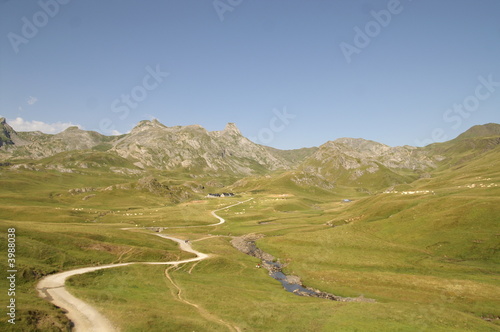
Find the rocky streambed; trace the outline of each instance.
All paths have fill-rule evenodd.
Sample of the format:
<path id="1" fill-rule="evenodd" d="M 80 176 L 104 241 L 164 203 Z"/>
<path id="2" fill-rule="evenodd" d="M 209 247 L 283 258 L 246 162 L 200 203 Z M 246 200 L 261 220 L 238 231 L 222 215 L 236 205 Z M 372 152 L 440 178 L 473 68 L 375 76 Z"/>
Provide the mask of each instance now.
<path id="1" fill-rule="evenodd" d="M 263 251 L 256 246 L 255 241 L 263 237 L 263 235 L 255 234 L 250 234 L 239 237 L 232 238 L 231 244 L 240 251 L 246 254 L 257 258 L 261 260 L 261 266 L 266 269 L 271 277 L 279 281 L 286 290 L 300 296 L 316 297 L 331 300 L 343 302 L 375 302 L 375 300 L 366 298 L 362 296 L 354 298 L 338 296 L 309 287 L 304 287 L 299 276 L 285 275 L 282 271 L 284 265 L 278 261 L 275 257 L 270 254 Z"/>

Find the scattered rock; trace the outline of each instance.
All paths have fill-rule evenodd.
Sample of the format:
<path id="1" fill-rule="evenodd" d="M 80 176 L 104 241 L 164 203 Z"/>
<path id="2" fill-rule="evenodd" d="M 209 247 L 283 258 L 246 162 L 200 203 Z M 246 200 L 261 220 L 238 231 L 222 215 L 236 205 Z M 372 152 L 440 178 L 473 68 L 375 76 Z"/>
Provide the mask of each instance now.
<path id="1" fill-rule="evenodd" d="M 160 183 L 157 179 L 151 176 L 149 176 L 140 179 L 137 184 L 137 189 L 144 190 L 146 190 L 154 194 L 159 195 L 165 195 L 169 193 L 169 187 Z"/>
<path id="2" fill-rule="evenodd" d="M 276 260 L 274 256 L 264 252 L 256 246 L 255 241 L 265 236 L 261 234 L 248 234 L 241 237 L 237 237 L 232 240 L 231 243 L 235 248 L 242 252 L 246 254 L 260 259 L 266 261 L 272 261 Z"/>
<path id="3" fill-rule="evenodd" d="M 68 190 L 69 193 L 73 195 L 83 193 L 91 192 L 95 191 L 95 188 L 91 187 L 87 187 L 83 188 L 76 188 Z"/>

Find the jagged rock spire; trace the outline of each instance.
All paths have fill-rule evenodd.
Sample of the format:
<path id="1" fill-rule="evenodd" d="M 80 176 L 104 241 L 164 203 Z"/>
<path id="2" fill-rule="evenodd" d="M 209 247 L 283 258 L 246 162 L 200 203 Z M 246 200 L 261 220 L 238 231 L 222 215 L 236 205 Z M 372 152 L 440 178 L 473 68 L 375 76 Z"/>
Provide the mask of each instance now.
<path id="1" fill-rule="evenodd" d="M 239 129 L 237 127 L 235 123 L 229 122 L 231 123 L 227 123 L 223 132 L 226 133 L 236 134 L 241 135 L 241 133 Z"/>

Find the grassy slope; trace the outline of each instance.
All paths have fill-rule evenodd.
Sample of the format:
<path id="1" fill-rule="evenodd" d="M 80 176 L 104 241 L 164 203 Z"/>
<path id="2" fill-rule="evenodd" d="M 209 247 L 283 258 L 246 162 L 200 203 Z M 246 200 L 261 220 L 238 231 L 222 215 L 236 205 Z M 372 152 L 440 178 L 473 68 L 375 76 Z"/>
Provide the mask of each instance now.
<path id="1" fill-rule="evenodd" d="M 298 297 L 282 290 L 278 283 L 266 275 L 265 271 L 254 268 L 256 262 L 253 258 L 238 253 L 228 244 L 228 240 L 219 238 L 205 241 L 196 246 L 201 250 L 212 252 L 218 255 L 208 261 L 200 263 L 191 270 L 192 265 L 184 266 L 172 274 L 176 282 L 183 290 L 183 296 L 191 302 L 200 305 L 218 317 L 248 331 L 329 331 L 333 330 L 346 331 L 413 331 L 428 328 L 438 331 L 462 331 L 473 330 L 494 331 L 495 328 L 482 321 L 465 314 L 444 307 L 438 302 L 417 305 L 403 302 L 388 302 L 375 304 L 359 303 L 341 303 L 312 298 Z M 221 324 L 215 326 L 210 322 L 200 321 L 199 314 L 188 305 L 178 302 L 171 293 L 171 285 L 164 281 L 162 268 L 153 271 L 135 267 L 134 269 L 105 271 L 100 275 L 83 278 L 73 282 L 73 287 L 80 286 L 77 293 L 92 300 L 110 317 L 115 317 L 114 321 L 119 321 L 130 315 L 138 319 L 127 319 L 132 325 L 126 324 L 125 331 L 138 331 L 146 326 L 158 331 L 163 329 L 185 331 L 195 328 L 202 331 L 225 330 Z"/>
<path id="2" fill-rule="evenodd" d="M 475 317 L 500 317 L 499 243 L 500 229 L 500 187 L 485 187 L 493 183 L 500 186 L 499 150 L 495 149 L 484 156 L 469 163 L 437 172 L 433 178 L 420 180 L 412 184 L 411 190 L 434 190 L 435 194 L 419 195 L 383 194 L 362 199 L 352 204 L 332 206 L 332 217 L 330 222 L 338 227 L 309 231 L 289 233 L 283 236 L 264 238 L 259 244 L 263 249 L 289 262 L 288 271 L 302 276 L 306 284 L 341 295 L 352 296 L 363 294 L 385 303 L 418 304 L 414 309 L 422 317 L 428 311 L 460 316 L 459 312 L 466 314 L 479 324 L 472 329 L 479 330 L 500 329 L 497 319 L 494 324 L 485 325 Z"/>
<path id="3" fill-rule="evenodd" d="M 254 196 L 253 201 L 220 212 L 229 222 L 221 226 L 166 230 L 170 234 L 193 240 L 204 238 L 207 234 L 238 235 L 254 232 L 268 235 L 258 243 L 261 248 L 288 263 L 287 271 L 301 276 L 305 284 L 340 295 L 355 296 L 362 294 L 377 299 L 378 303 L 337 303 L 319 299 L 298 297 L 283 290 L 280 284 L 255 267 L 256 259 L 242 254 L 231 247 L 227 237 L 210 238 L 194 243 L 196 249 L 213 254 L 213 258 L 195 265 L 189 264 L 170 274 L 182 290 L 183 298 L 202 307 L 212 315 L 212 319 L 202 316 L 198 310 L 178 300 L 176 290 L 164 276 L 164 267 L 133 266 L 97 272 L 72 278 L 70 288 L 79 296 L 96 305 L 125 331 L 202 330 L 210 331 L 227 330 L 214 316 L 250 331 L 356 331 L 413 331 L 417 330 L 454 331 L 499 331 L 498 320 L 491 323 L 479 318 L 500 316 L 499 262 L 498 257 L 499 187 L 481 188 L 480 183 L 500 183 L 498 149 L 489 152 L 482 158 L 448 169 L 440 169 L 429 179 L 421 179 L 407 186 L 405 190 L 433 190 L 435 195 L 384 194 L 369 196 L 349 188 L 326 190 L 298 186 L 279 176 L 269 180 L 257 179 L 246 187 L 250 191 L 241 197 L 207 200 L 174 205 L 146 192 L 121 190 L 94 193 L 98 196 L 82 201 L 86 194 L 70 195 L 68 189 L 92 186 L 100 187 L 137 181 L 137 177 L 123 176 L 93 168 L 86 174 L 0 170 L 0 234 L 5 239 L 6 227 L 17 227 L 19 251 L 19 305 L 17 330 L 62 330 L 66 321 L 60 311 L 36 296 L 34 284 L 41 275 L 74 267 L 108 262 L 175 259 L 180 253 L 174 244 L 151 235 L 119 230 L 124 226 L 169 226 L 206 225 L 216 221 L 208 211 Z M 342 204 L 340 198 L 354 198 L 354 203 Z M 173 174 L 157 175 L 165 180 Z M 170 180 L 184 182 L 184 178 Z M 326 227 L 327 222 L 337 227 Z"/>
<path id="4" fill-rule="evenodd" d="M 68 193 L 68 189 L 92 186 L 98 187 L 132 181 L 134 178 L 119 176 L 108 172 L 104 178 L 100 170 L 90 170 L 88 174 L 63 174 L 52 171 L 33 172 L 25 170 L 11 171 L 4 168 L 0 170 L 0 235 L 2 239 L 2 251 L 6 252 L 7 228 L 15 227 L 17 238 L 17 287 L 16 298 L 18 305 L 16 326 L 6 326 L 14 331 L 57 330 L 64 330 L 67 321 L 60 311 L 43 300 L 38 298 L 34 286 L 37 280 L 44 275 L 77 267 L 116 262 L 172 260 L 191 256 L 180 251 L 174 243 L 149 235 L 120 230 L 119 227 L 129 227 L 136 222 L 116 212 L 121 208 L 126 209 L 137 207 L 164 207 L 166 200 L 146 193 L 136 191 L 134 197 L 130 197 L 130 191 L 96 192 L 98 199 L 81 200 L 88 193 L 73 195 Z M 0 321 L 3 331 L 6 324 L 6 317 L 2 317 Z M 1 278 L 6 281 L 5 269 L 2 269 Z M 6 294 L 2 292 L 2 303 L 7 299 Z M 102 220 L 106 217 L 115 223 L 109 223 Z"/>
<path id="5" fill-rule="evenodd" d="M 207 233 L 229 235 L 238 235 L 253 232 L 263 233 L 268 236 L 258 243 L 261 247 L 289 264 L 287 270 L 302 277 L 306 284 L 344 296 L 364 295 L 378 299 L 379 304 L 345 304 L 297 297 L 283 291 L 280 285 L 260 270 L 253 268 L 257 260 L 232 250 L 227 238 L 208 239 L 195 244 L 197 249 L 215 254 L 215 258 L 199 264 L 189 273 L 191 266 L 187 266 L 172 274 L 188 300 L 201 306 L 227 321 L 252 331 L 286 330 L 351 330 L 374 331 L 379 330 L 406 331 L 421 330 L 492 331 L 499 330 L 498 325 L 484 321 L 478 317 L 497 317 L 500 313 L 498 278 L 499 269 L 495 251 L 498 217 L 497 189 L 462 190 L 457 192 L 444 187 L 440 194 L 408 196 L 387 194 L 359 199 L 351 204 L 344 204 L 325 196 L 316 200 L 306 196 L 248 195 L 256 198 L 252 201 L 218 213 L 231 222 L 218 228 L 180 229 L 167 231 L 189 239 L 201 238 Z M 156 324 L 179 324 L 190 307 L 179 304 L 169 315 L 156 320 Z M 130 301 L 141 311 L 157 298 L 156 292 L 140 289 L 145 298 L 139 301 L 126 297 L 125 301 Z M 115 307 L 115 300 L 99 302 L 105 312 L 119 321 L 126 318 Z M 201 207 L 206 212 L 220 204 L 220 199 L 207 202 L 183 205 L 187 211 Z M 150 273 L 139 281 L 160 283 L 163 278 L 158 271 L 155 278 Z M 86 289 L 79 288 L 81 295 L 93 299 Z M 102 277 L 110 282 L 114 277 L 106 271 Z M 332 228 L 324 225 L 328 221 L 341 226 Z M 124 296 L 128 291 L 118 290 L 116 296 Z M 241 198 L 223 200 L 227 204 Z M 136 273 L 130 272 L 130 278 L 137 278 Z M 189 331 L 190 325 L 178 329 Z M 98 282 L 87 281 L 97 288 Z M 198 319 L 195 315 L 191 323 L 195 324 Z M 441 223 L 436 225 L 433 221 L 440 219 Z M 438 204 L 441 209 L 430 209 Z M 101 283 L 103 291 L 109 290 Z"/>

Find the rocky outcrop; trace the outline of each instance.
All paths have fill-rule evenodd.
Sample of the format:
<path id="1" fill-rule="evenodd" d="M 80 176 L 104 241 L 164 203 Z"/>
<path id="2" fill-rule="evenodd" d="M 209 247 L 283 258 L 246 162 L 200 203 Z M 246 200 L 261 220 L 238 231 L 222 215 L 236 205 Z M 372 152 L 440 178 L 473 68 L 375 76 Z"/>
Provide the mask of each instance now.
<path id="1" fill-rule="evenodd" d="M 386 145 L 368 140 L 351 138 L 342 138 L 337 140 L 328 142 L 321 146 L 319 150 L 309 159 L 317 161 L 321 164 L 327 164 L 331 167 L 338 168 L 342 168 L 347 170 L 360 169 L 364 171 L 373 173 L 379 170 L 381 166 L 393 169 L 424 170 L 430 169 L 436 167 L 435 161 L 431 158 L 422 150 L 418 148 L 409 146 L 397 147 L 390 147 Z"/>
<path id="2" fill-rule="evenodd" d="M 255 257 L 261 260 L 271 261 L 275 260 L 275 257 L 263 251 L 256 246 L 255 241 L 259 239 L 265 237 L 260 234 L 248 234 L 240 237 L 236 237 L 231 240 L 231 244 L 237 249 L 245 254 Z"/>
<path id="3" fill-rule="evenodd" d="M 96 132 L 82 130 L 77 127 L 71 127 L 56 135 L 44 134 L 40 132 L 16 132 L 7 123 L 4 118 L 0 118 L 0 157 L 4 162 L 25 159 L 35 160 L 54 156 L 47 166 L 34 165 L 35 169 L 51 169 L 62 172 L 77 172 L 89 168 L 105 168 L 122 175 L 135 176 L 144 173 L 149 169 L 186 172 L 191 178 L 206 177 L 235 176 L 241 178 L 253 175 L 266 175 L 277 170 L 287 171 L 278 175 L 282 180 L 303 187 L 315 187 L 330 191 L 340 186 L 356 187 L 359 191 L 370 192 L 413 181 L 423 177 L 428 177 L 437 166 L 452 165 L 475 158 L 497 147 L 500 143 L 500 125 L 494 124 L 475 126 L 457 138 L 448 142 L 432 144 L 424 148 L 406 146 L 392 147 L 372 141 L 358 138 L 342 138 L 325 143 L 318 148 L 307 148 L 284 151 L 256 144 L 244 137 L 234 123 L 229 123 L 221 131 L 209 131 L 198 125 L 168 127 L 155 120 L 143 120 L 127 134 L 118 136 L 105 136 Z M 488 137 L 479 139 L 483 134 Z"/>
<path id="4" fill-rule="evenodd" d="M 137 189 L 141 190 L 145 190 L 150 192 L 156 195 L 162 196 L 168 194 L 170 191 L 169 187 L 160 183 L 157 179 L 151 176 L 146 177 L 142 178 L 137 182 Z"/>
<path id="5" fill-rule="evenodd" d="M 68 194 L 69 193 L 73 195 L 78 194 L 91 192 L 96 191 L 96 188 L 90 187 L 85 187 L 83 188 L 75 188 L 68 190 Z"/>
<path id="6" fill-rule="evenodd" d="M 17 133 L 11 126 L 7 124 L 6 120 L 4 117 L 0 117 L 0 149 L 4 146 L 22 146 L 26 144 L 27 142 L 19 137 Z"/>
<path id="7" fill-rule="evenodd" d="M 438 160 L 423 149 L 409 146 L 391 147 L 380 143 L 358 138 L 341 138 L 324 144 L 300 165 L 292 178 L 295 183 L 313 185 L 328 189 L 327 182 L 332 186 L 340 185 L 353 186 L 371 189 L 379 189 L 417 179 L 424 174 L 437 167 Z"/>
<path id="8" fill-rule="evenodd" d="M 11 159 L 39 159 L 52 156 L 58 153 L 79 150 L 86 150 L 91 149 L 109 140 L 107 137 L 96 132 L 82 130 L 77 127 L 69 127 L 64 131 L 54 135 L 37 132 L 27 132 L 17 133 L 6 123 L 4 118 L 4 124 L 0 124 L 0 141 L 4 141 L 5 137 L 11 138 L 6 142 L 12 146 L 8 151 L 4 151 L 5 157 Z"/>
<path id="9" fill-rule="evenodd" d="M 221 172 L 242 175 L 249 175 L 264 170 L 275 170 L 280 168 L 289 169 L 291 164 L 284 159 L 274 155 L 265 148 L 250 141 L 242 136 L 235 124 L 229 123 L 224 130 L 209 132 L 200 125 L 168 127 L 163 125 L 155 120 L 152 121 L 142 121 L 129 133 L 114 143 L 113 150 L 122 157 L 137 160 L 145 167 L 152 167 L 158 169 L 172 169 L 183 168 L 194 174 L 216 174 Z"/>

